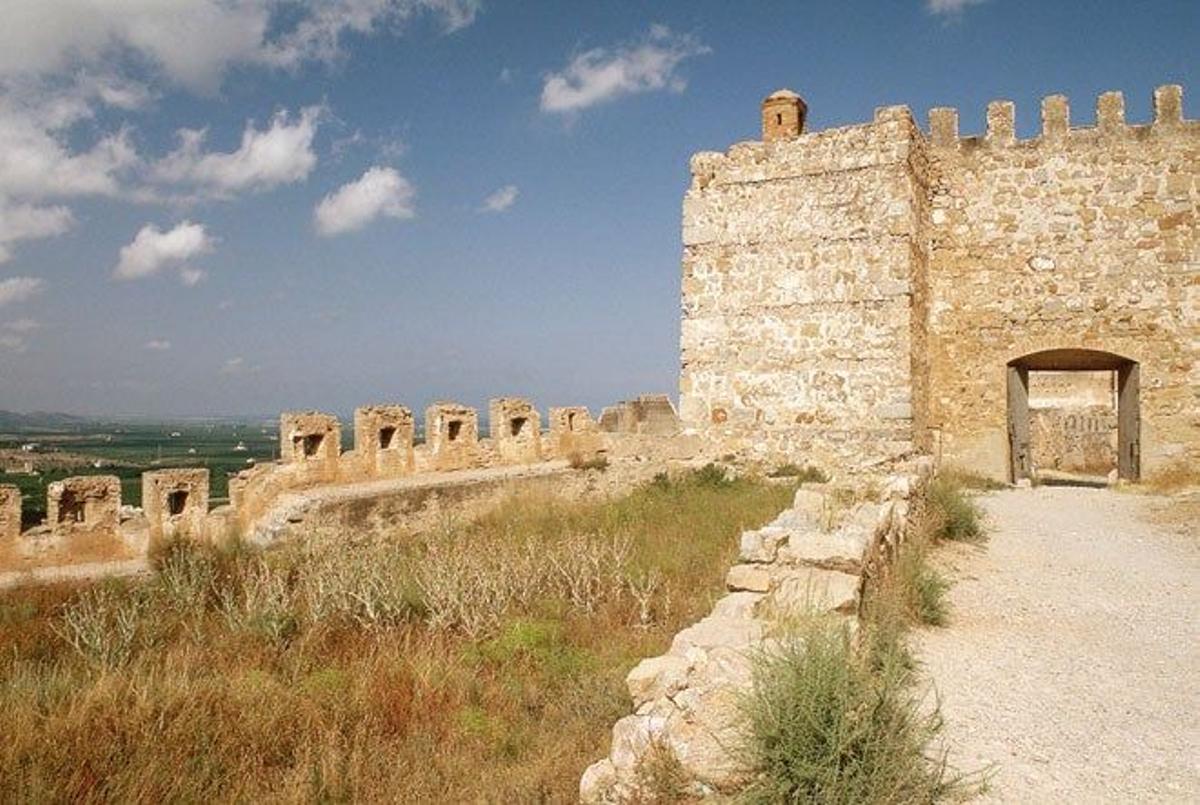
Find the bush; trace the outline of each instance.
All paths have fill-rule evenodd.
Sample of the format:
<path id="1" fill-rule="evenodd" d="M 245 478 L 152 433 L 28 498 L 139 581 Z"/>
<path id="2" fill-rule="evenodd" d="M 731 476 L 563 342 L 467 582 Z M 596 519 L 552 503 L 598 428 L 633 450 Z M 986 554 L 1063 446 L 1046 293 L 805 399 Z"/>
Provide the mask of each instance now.
<path id="1" fill-rule="evenodd" d="M 928 494 L 928 503 L 931 515 L 936 523 L 933 533 L 935 539 L 978 543 L 987 540 L 982 521 L 982 512 L 978 505 L 952 477 L 940 476 L 931 481 Z"/>
<path id="2" fill-rule="evenodd" d="M 950 792 L 958 783 L 948 777 L 944 758 L 931 759 L 931 741 L 942 725 L 937 711 L 923 712 L 920 701 L 909 691 L 910 673 L 901 663 L 889 662 L 878 668 L 854 650 L 848 628 L 840 622 L 814 618 L 777 647 L 756 657 L 752 691 L 741 704 L 747 721 L 747 760 L 762 773 L 746 794 L 752 802 L 883 803 L 933 802 Z"/>
<path id="3" fill-rule="evenodd" d="M 777 478 L 792 478 L 801 483 L 825 483 L 830 479 L 823 471 L 816 467 L 809 465 L 802 467 L 792 463 L 784 463 L 768 473 L 768 477 Z"/>
<path id="4" fill-rule="evenodd" d="M 597 455 L 590 458 L 585 458 L 583 454 L 576 452 L 572 452 L 568 457 L 569 464 L 573 469 L 606 471 L 610 463 L 605 455 Z"/>

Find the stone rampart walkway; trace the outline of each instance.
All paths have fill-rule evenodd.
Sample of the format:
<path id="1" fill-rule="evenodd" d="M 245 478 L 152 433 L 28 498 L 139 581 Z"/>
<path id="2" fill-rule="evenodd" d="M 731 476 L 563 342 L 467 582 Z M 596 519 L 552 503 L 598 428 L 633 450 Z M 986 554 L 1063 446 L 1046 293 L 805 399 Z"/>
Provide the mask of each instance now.
<path id="1" fill-rule="evenodd" d="M 920 656 L 942 700 L 951 763 L 964 771 L 994 764 L 995 773 L 982 801 L 1033 803 L 1200 802 L 1200 522 L 1180 532 L 1151 525 L 1150 508 L 1163 500 L 1105 490 L 1046 487 L 989 494 L 983 501 L 992 524 L 991 540 L 984 550 L 952 548 L 944 555 L 954 572 L 950 627 L 921 633 Z"/>

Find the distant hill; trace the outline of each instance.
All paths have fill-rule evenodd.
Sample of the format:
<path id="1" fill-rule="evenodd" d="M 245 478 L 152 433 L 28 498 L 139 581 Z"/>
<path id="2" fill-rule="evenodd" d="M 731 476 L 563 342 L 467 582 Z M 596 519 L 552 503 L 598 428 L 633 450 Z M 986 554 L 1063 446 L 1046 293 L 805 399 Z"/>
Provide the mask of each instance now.
<path id="1" fill-rule="evenodd" d="M 36 412 L 22 413 L 0 410 L 0 431 L 47 430 L 70 429 L 77 428 L 93 420 L 79 416 L 55 412 Z"/>

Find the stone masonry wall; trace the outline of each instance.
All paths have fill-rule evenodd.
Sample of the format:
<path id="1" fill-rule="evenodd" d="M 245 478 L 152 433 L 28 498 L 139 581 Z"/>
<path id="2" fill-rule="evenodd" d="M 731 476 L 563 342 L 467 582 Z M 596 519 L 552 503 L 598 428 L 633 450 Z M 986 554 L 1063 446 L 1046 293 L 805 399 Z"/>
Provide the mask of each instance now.
<path id="1" fill-rule="evenodd" d="M 739 143 L 725 153 L 701 152 L 691 159 L 692 184 L 684 199 L 680 413 L 683 423 L 722 451 L 765 461 L 790 461 L 853 471 L 889 464 L 913 452 L 913 294 L 923 282 L 920 206 L 921 137 L 906 108 L 880 109 L 873 123 L 764 142 Z"/>
<path id="2" fill-rule="evenodd" d="M 1063 348 L 1100 350 L 1138 362 L 1141 371 L 1141 470 L 1144 476 L 1175 462 L 1200 462 L 1200 123 L 1182 120 L 1181 89 L 1169 85 L 1154 92 L 1155 119 L 1148 125 L 1127 125 L 1121 93 L 1107 93 L 1098 100 L 1096 127 L 1070 128 L 1067 99 L 1055 95 L 1042 102 L 1042 136 L 1023 142 L 1014 138 L 1014 108 L 1007 101 L 989 104 L 987 134 L 960 139 L 954 110 L 931 112 L 932 241 L 929 346 L 932 394 L 928 424 L 940 438 L 942 459 L 1004 480 L 1007 476 L 1005 365 L 1032 352 Z"/>
<path id="3" fill-rule="evenodd" d="M 1088 350 L 1138 364 L 1140 427 L 1134 423 L 1142 475 L 1200 459 L 1200 125 L 1183 117 L 1182 89 L 1167 85 L 1155 91 L 1153 123 L 1128 126 L 1120 92 L 1100 97 L 1096 127 L 1071 128 L 1066 98 L 1052 96 L 1042 103 L 1043 135 L 1018 142 L 1011 102 L 990 103 L 986 136 L 959 137 L 956 110 L 932 109 L 928 137 L 916 127 L 904 106 L 879 109 L 872 123 L 809 134 L 770 123 L 762 141 L 692 156 L 692 183 L 684 199 L 680 412 L 685 427 L 703 437 L 714 453 L 767 461 L 785 460 L 850 472 L 886 469 L 918 450 L 998 479 L 1009 478 L 1007 367 L 1008 363 L 1045 350 Z"/>
<path id="4" fill-rule="evenodd" d="M 765 527 L 741 534 L 739 562 L 730 569 L 726 582 L 729 593 L 718 601 L 709 616 L 676 634 L 666 655 L 643 660 L 625 678 L 635 711 L 614 724 L 610 754 L 587 768 L 580 783 L 581 801 L 590 804 L 651 801 L 653 792 L 639 791 L 642 767 L 657 752 L 669 753 L 682 772 L 689 797 L 701 798 L 736 790 L 754 775 L 739 750 L 743 733 L 738 701 L 751 687 L 754 655 L 769 650 L 784 635 L 784 623 L 797 616 L 829 612 L 856 618 L 865 588 L 902 546 L 933 469 L 930 459 L 917 459 L 912 473 L 886 478 L 881 502 L 863 502 L 839 514 L 831 492 L 818 486 L 799 489 L 793 506 Z"/>

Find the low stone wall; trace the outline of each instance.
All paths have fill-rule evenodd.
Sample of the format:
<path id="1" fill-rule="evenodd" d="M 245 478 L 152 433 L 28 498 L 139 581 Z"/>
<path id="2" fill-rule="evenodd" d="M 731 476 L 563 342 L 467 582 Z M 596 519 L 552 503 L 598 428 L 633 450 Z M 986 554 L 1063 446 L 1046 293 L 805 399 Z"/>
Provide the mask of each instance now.
<path id="1" fill-rule="evenodd" d="M 584 804 L 644 801 L 639 789 L 639 770 L 655 751 L 672 755 L 687 778 L 691 794 L 701 797 L 732 790 L 746 783 L 755 770 L 746 768 L 738 750 L 741 728 L 738 698 L 751 687 L 753 654 L 772 645 L 787 618 L 817 612 L 831 612 L 857 618 L 864 589 L 903 542 L 911 527 L 912 504 L 922 496 L 933 471 L 932 460 L 921 458 L 911 473 L 888 477 L 881 494 L 882 502 L 859 502 L 846 507 L 837 502 L 842 496 L 820 486 L 805 486 L 798 491 L 793 505 L 767 526 L 741 534 L 739 561 L 727 575 L 728 594 L 717 602 L 709 616 L 676 634 L 667 654 L 644 660 L 628 674 L 626 681 L 635 712 L 615 723 L 610 755 L 589 767 L 581 778 L 580 795 Z"/>

